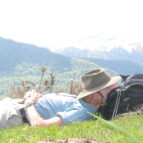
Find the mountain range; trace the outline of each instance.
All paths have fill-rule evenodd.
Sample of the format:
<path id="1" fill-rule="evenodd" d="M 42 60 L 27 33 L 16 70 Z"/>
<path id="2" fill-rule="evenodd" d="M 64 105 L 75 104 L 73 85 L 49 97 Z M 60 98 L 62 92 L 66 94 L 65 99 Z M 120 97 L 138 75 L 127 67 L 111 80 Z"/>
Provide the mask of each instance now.
<path id="1" fill-rule="evenodd" d="M 143 46 L 139 44 L 135 43 L 137 44 L 134 44 L 134 48 L 133 48 L 130 50 L 126 50 L 126 49 L 122 47 L 118 47 L 108 50 L 97 50 L 97 49 L 90 51 L 92 50 L 86 49 L 80 49 L 73 47 L 66 48 L 59 51 L 57 52 L 63 55 L 65 55 L 69 57 L 76 57 L 88 60 L 88 61 L 93 62 L 103 67 L 106 67 L 111 69 L 119 73 L 120 74 L 126 74 L 124 75 L 138 73 L 143 73 Z"/>
<path id="2" fill-rule="evenodd" d="M 7 74 L 8 74 L 17 70 L 19 70 L 21 74 L 25 72 L 24 71 L 31 69 L 29 68 L 33 69 L 33 72 L 32 72 L 34 75 L 35 66 L 36 64 L 37 68 L 40 66 L 47 66 L 49 71 L 58 73 L 69 72 L 76 70 L 77 70 L 83 73 L 84 72 L 90 69 L 99 66 L 95 64 L 83 59 L 78 59 L 69 57 L 56 53 L 51 52 L 49 49 L 41 47 L 37 47 L 39 46 L 29 44 L 17 42 L 9 39 L 0 38 L 0 73 Z M 23 69 L 26 68 L 28 69 Z"/>
<path id="3" fill-rule="evenodd" d="M 1 38 L 0 39 L 0 71 L 2 72 L 6 71 L 10 71 L 14 70 L 16 66 L 22 63 L 31 63 L 41 65 L 48 65 L 51 69 L 55 71 L 56 70 L 61 71 L 61 72 L 66 70 L 65 67 L 71 68 L 71 62 L 70 58 L 67 57 L 56 53 L 52 53 L 50 50 L 33 45 L 22 43 L 16 42 L 12 40 Z"/>
<path id="4" fill-rule="evenodd" d="M 126 75 L 136 73 L 143 73 L 143 66 L 141 62 L 143 57 L 142 56 L 142 49 L 135 50 L 131 53 L 121 48 L 112 49 L 112 51 L 102 51 L 92 52 L 88 50 L 81 50 L 74 48 L 70 48 L 66 51 L 62 53 L 55 53 L 46 48 L 24 43 L 17 42 L 9 39 L 0 38 L 0 92 L 0 96 L 5 94 L 6 90 L 9 89 L 9 83 L 13 82 L 20 79 L 24 80 L 28 80 L 38 82 L 41 75 L 40 70 L 42 66 L 46 67 L 48 70 L 46 77 L 52 72 L 56 75 L 56 88 L 62 88 L 67 90 L 69 83 L 70 79 L 75 80 L 80 80 L 81 75 L 88 71 L 101 67 L 105 67 L 111 75 L 115 75 L 119 74 Z"/>
<path id="5" fill-rule="evenodd" d="M 143 60 L 143 50 L 140 46 L 136 48 L 131 51 L 127 51 L 121 47 L 115 48 L 109 51 L 102 51 L 97 50 L 91 51 L 87 49 L 86 50 L 82 50 L 72 47 L 67 48 L 61 52 L 59 53 L 54 53 L 49 50 L 49 49 L 42 47 L 37 47 L 39 46 L 23 43 L 18 42 L 8 39 L 0 38 L 0 73 L 8 73 L 17 69 L 19 68 L 16 68 L 24 63 L 26 63 L 27 64 L 26 69 L 29 64 L 29 68 L 32 67 L 31 64 L 40 66 L 47 65 L 50 71 L 59 73 L 75 71 L 80 71 L 80 73 L 84 73 L 84 72 L 97 67 L 103 67 L 108 68 L 120 74 L 124 74 L 126 75 L 128 74 L 139 73 L 143 72 L 143 65 L 141 61 Z"/>
<path id="6" fill-rule="evenodd" d="M 94 58 L 108 60 L 123 60 L 132 61 L 139 64 L 143 64 L 143 45 L 142 45 L 135 43 L 134 44 L 133 43 L 134 47 L 135 48 L 133 48 L 129 50 L 124 49 L 126 48 L 120 47 L 113 48 L 109 50 L 105 50 L 105 47 L 103 51 L 102 49 L 101 51 L 102 47 L 99 47 L 100 50 L 94 49 L 96 50 L 83 49 L 79 49 L 75 47 L 68 47 L 63 49 L 57 52 L 63 55 L 65 55 L 69 57 L 88 58 Z"/>

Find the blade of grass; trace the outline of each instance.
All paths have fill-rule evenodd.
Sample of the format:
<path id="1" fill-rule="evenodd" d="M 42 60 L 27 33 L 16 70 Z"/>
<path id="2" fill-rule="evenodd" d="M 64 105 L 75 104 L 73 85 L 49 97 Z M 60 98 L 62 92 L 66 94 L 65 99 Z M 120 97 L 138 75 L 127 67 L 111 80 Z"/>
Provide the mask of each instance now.
<path id="1" fill-rule="evenodd" d="M 118 131 L 124 134 L 130 138 L 130 139 L 136 143 L 139 143 L 139 141 L 132 135 L 126 131 L 114 124 L 106 120 L 104 120 L 104 119 L 97 116 L 93 114 L 88 112 L 88 114 L 89 114 L 103 123 Z"/>

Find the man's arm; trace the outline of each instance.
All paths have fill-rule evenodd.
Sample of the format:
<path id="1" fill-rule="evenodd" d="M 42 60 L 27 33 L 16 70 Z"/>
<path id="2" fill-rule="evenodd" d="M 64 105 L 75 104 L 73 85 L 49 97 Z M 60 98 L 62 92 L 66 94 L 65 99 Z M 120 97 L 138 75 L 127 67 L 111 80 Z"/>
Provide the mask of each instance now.
<path id="1" fill-rule="evenodd" d="M 62 122 L 60 117 L 56 116 L 47 120 L 43 120 L 42 118 L 42 122 L 39 124 L 35 126 L 48 126 L 49 127 L 53 125 L 58 125 L 58 126 L 62 125 Z"/>
<path id="2" fill-rule="evenodd" d="M 62 125 L 62 122 L 60 117 L 56 116 L 50 119 L 45 120 L 40 117 L 40 116 L 35 109 L 35 107 L 33 106 L 29 106 L 31 107 L 27 108 L 27 112 L 28 116 L 31 126 L 45 126 L 49 127 L 53 125 Z"/>

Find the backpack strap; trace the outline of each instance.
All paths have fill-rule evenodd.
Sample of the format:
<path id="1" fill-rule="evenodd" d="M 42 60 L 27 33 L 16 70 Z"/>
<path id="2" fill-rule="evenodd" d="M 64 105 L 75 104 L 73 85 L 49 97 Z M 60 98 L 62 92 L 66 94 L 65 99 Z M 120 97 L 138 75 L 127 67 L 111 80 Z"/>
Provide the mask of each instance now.
<path id="1" fill-rule="evenodd" d="M 122 99 L 122 95 L 123 95 L 125 90 L 124 87 L 124 86 L 122 87 L 118 87 L 110 91 L 107 97 L 106 103 L 105 105 L 100 107 L 98 111 L 98 114 L 101 114 L 104 119 L 109 120 L 114 118 L 118 116 L 119 112 Z"/>
<path id="2" fill-rule="evenodd" d="M 115 118 L 117 115 L 120 101 L 121 97 L 121 89 L 119 88 L 115 91 L 117 91 L 117 93 L 115 105 L 113 111 L 113 113 L 111 119 Z"/>

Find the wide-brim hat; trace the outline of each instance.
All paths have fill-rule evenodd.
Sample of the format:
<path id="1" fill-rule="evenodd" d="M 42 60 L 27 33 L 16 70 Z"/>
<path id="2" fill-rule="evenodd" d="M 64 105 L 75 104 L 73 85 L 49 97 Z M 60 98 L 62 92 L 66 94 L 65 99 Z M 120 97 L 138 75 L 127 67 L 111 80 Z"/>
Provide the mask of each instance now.
<path id="1" fill-rule="evenodd" d="M 87 96 L 91 94 L 99 91 L 107 87 L 115 84 L 121 81 L 121 76 L 116 76 L 112 77 L 104 70 L 106 69 L 100 68 L 99 69 L 93 70 L 89 72 L 84 74 L 81 78 L 83 91 L 76 97 L 78 98 L 82 98 Z"/>

